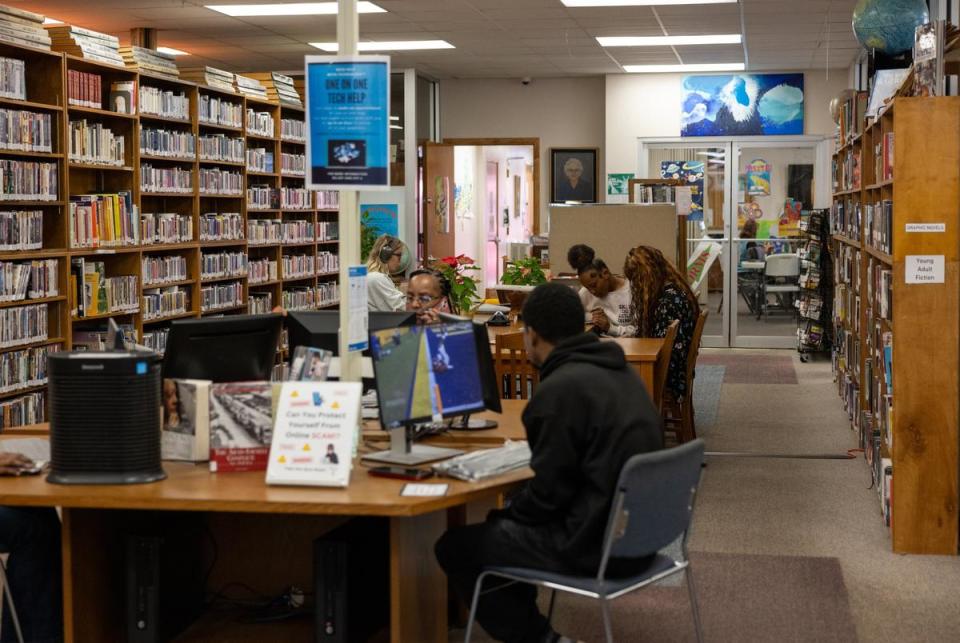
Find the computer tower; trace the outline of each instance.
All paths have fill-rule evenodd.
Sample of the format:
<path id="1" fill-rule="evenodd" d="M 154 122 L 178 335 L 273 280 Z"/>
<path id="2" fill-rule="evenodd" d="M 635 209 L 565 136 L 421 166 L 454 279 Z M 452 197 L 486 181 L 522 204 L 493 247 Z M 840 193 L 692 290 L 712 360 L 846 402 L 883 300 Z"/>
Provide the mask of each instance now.
<path id="1" fill-rule="evenodd" d="M 355 518 L 344 525 L 315 540 L 314 546 L 315 643 L 357 643 L 367 641 L 382 629 L 389 626 L 389 536 L 387 520 L 378 518 Z"/>

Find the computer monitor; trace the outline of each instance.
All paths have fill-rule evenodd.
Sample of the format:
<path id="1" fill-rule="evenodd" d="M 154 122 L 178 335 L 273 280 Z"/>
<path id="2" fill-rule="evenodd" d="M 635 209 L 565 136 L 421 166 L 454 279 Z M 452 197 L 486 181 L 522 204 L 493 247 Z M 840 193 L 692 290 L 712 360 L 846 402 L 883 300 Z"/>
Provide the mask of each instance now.
<path id="1" fill-rule="evenodd" d="M 484 324 L 478 323 L 473 323 L 474 340 L 485 409 L 499 414 L 502 410 L 500 389 L 496 377 L 488 330 Z M 470 418 L 468 413 L 451 423 L 451 428 L 459 430 L 485 430 L 498 427 L 497 421 Z M 439 321 L 446 323 L 470 321 L 466 318 L 444 313 L 439 313 Z"/>
<path id="2" fill-rule="evenodd" d="M 329 350 L 335 355 L 339 354 L 338 337 L 340 321 L 339 311 L 302 311 L 289 313 L 287 319 L 289 351 L 291 355 L 297 346 L 307 346 Z M 370 332 L 416 323 L 415 313 L 403 311 L 397 312 L 384 312 L 370 311 L 368 322 L 368 328 Z M 364 355 L 369 355 L 369 351 L 364 351 Z"/>
<path id="3" fill-rule="evenodd" d="M 162 377 L 167 378 L 202 379 L 223 382 L 270 380 L 281 335 L 282 317 L 277 314 L 259 315 L 241 315 L 213 318 L 176 320 L 171 323 L 162 369 Z"/>
<path id="4" fill-rule="evenodd" d="M 485 384 L 484 379 L 492 374 L 492 363 L 489 372 L 481 366 L 484 359 L 491 359 L 488 339 L 479 348 L 475 326 L 469 319 L 421 326 L 403 327 L 371 332 L 370 339 L 382 427 L 391 432 L 391 447 L 389 451 L 363 456 L 368 460 L 404 464 L 418 464 L 457 455 L 458 451 L 411 444 L 410 429 L 415 423 L 453 417 L 462 418 L 487 408 L 489 390 L 496 390 L 495 382 Z M 490 404 L 499 411 L 499 398 Z"/>

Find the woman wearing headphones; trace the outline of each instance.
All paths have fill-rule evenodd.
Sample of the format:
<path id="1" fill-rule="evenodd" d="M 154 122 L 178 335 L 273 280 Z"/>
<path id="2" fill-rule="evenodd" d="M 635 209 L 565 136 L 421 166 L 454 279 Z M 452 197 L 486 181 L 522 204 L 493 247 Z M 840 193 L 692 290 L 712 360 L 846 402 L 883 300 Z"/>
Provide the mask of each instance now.
<path id="1" fill-rule="evenodd" d="M 368 310 L 381 312 L 404 311 L 406 302 L 404 295 L 394 284 L 391 275 L 401 273 L 409 262 L 409 252 L 406 245 L 399 239 L 391 235 L 384 234 L 376 240 L 367 259 L 367 268 L 368 272 L 367 283 Z"/>

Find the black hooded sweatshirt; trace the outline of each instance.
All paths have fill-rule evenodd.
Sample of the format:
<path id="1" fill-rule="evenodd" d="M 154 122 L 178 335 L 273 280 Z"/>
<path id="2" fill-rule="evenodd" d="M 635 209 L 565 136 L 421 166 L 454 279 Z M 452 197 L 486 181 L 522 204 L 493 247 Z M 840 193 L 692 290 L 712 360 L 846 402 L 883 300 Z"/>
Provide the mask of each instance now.
<path id="1" fill-rule="evenodd" d="M 632 455 L 662 449 L 662 421 L 637 373 L 626 361 L 623 351 L 616 343 L 600 341 L 594 334 L 582 334 L 558 344 L 541 367 L 541 383 L 525 409 L 522 417 L 532 454 L 531 466 L 536 475 L 514 498 L 504 513 L 507 518 L 526 525 L 543 527 L 546 542 L 568 565 L 586 573 L 594 573 L 599 563 L 603 537 L 617 480 L 624 464 Z"/>

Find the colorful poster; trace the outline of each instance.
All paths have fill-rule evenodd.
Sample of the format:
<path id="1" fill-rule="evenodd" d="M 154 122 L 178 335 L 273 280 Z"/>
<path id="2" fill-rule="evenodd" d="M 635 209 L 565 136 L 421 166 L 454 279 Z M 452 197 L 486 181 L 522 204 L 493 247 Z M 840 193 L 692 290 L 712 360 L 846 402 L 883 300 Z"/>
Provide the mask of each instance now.
<path id="1" fill-rule="evenodd" d="M 635 178 L 635 173 L 616 173 L 607 175 L 607 195 L 629 195 L 629 180 Z"/>
<path id="2" fill-rule="evenodd" d="M 306 56 L 306 90 L 307 156 L 309 164 L 307 183 L 308 189 L 389 189 L 389 93 L 390 73 L 389 56 Z"/>
<path id="3" fill-rule="evenodd" d="M 399 236 L 399 208 L 398 204 L 392 203 L 387 204 L 361 204 L 360 209 L 362 221 L 368 226 L 374 229 L 378 236 L 384 234 L 388 234 L 395 237 Z"/>
<path id="4" fill-rule="evenodd" d="M 698 76 L 688 76 L 683 79 L 681 111 L 681 136 L 800 135 L 804 134 L 804 75 L 800 73 L 786 74 L 749 74 Z"/>
<path id="5" fill-rule="evenodd" d="M 770 180 L 771 165 L 763 159 L 755 159 L 746 165 L 745 171 L 747 194 L 753 196 L 766 196 L 770 194 L 771 178 Z"/>
<path id="6" fill-rule="evenodd" d="M 782 214 L 779 223 L 779 231 L 781 236 L 788 237 L 794 237 L 799 236 L 800 232 L 799 227 L 802 208 L 801 202 L 791 198 L 787 198 L 785 202 Z"/>
<path id="7" fill-rule="evenodd" d="M 691 187 L 692 204 L 687 221 L 703 221 L 704 177 L 704 171 L 705 165 L 703 161 L 662 161 L 661 166 L 661 178 L 683 180 L 687 186 Z"/>

